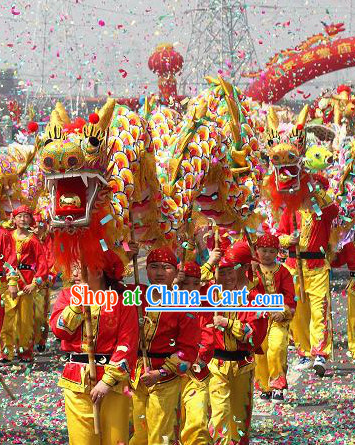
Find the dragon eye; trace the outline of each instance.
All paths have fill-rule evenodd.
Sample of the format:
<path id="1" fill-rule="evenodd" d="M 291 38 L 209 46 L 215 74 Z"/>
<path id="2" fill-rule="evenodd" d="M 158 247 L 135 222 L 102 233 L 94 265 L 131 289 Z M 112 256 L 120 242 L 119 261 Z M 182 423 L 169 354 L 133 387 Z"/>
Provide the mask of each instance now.
<path id="1" fill-rule="evenodd" d="M 91 136 L 89 139 L 89 143 L 94 147 L 98 147 L 100 143 L 99 139 L 96 137 Z"/>
<path id="2" fill-rule="evenodd" d="M 54 141 L 51 139 L 47 139 L 44 144 L 44 146 L 48 145 L 50 143 Z"/>
<path id="3" fill-rule="evenodd" d="M 78 158 L 75 156 L 70 156 L 67 161 L 69 167 L 73 167 L 78 164 Z"/>
<path id="4" fill-rule="evenodd" d="M 44 158 L 43 162 L 44 166 L 48 168 L 52 168 L 54 164 L 54 161 L 52 157 L 47 156 L 47 157 Z"/>

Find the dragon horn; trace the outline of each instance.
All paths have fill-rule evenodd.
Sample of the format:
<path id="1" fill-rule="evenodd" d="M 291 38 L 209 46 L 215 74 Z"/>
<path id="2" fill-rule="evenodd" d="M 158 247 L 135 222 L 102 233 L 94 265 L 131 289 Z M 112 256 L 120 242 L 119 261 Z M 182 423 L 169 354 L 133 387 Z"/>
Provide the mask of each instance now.
<path id="1" fill-rule="evenodd" d="M 234 99 L 233 88 L 231 84 L 227 82 L 219 75 L 218 78 L 225 94 L 225 98 L 227 103 L 228 109 L 231 116 L 231 130 L 234 142 L 236 143 L 240 141 L 239 118 L 239 112 L 238 108 Z"/>
<path id="2" fill-rule="evenodd" d="M 267 116 L 267 124 L 269 129 L 275 131 L 273 132 L 277 132 L 278 130 L 279 122 L 276 111 L 275 110 L 273 107 L 270 107 Z"/>
<path id="3" fill-rule="evenodd" d="M 335 101 L 334 106 L 334 123 L 338 125 L 342 124 L 341 123 L 342 117 L 341 109 L 340 111 L 339 101 Z"/>
<path id="4" fill-rule="evenodd" d="M 307 103 L 303 108 L 299 114 L 297 119 L 296 126 L 297 128 L 297 125 L 301 125 L 304 127 L 306 122 L 309 110 L 309 106 Z"/>
<path id="5" fill-rule="evenodd" d="M 62 103 L 61 102 L 57 102 L 55 107 L 55 111 L 58 113 L 60 119 L 63 123 L 65 125 L 70 123 L 70 119 Z"/>
<path id="6" fill-rule="evenodd" d="M 102 131 L 106 131 L 106 130 L 110 123 L 112 117 L 116 102 L 114 99 L 108 98 L 104 106 L 99 110 L 98 114 L 100 118 L 100 119 L 97 125 L 101 128 Z"/>

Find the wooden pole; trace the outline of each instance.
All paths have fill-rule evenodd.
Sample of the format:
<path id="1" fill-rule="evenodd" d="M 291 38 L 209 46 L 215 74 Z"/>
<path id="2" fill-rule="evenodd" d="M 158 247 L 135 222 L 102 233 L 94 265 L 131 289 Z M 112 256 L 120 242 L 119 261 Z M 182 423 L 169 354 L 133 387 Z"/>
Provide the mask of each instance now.
<path id="1" fill-rule="evenodd" d="M 90 377 L 91 389 L 94 388 L 97 382 L 96 367 L 95 361 L 94 344 L 92 324 L 91 317 L 91 311 L 90 306 L 86 305 L 84 308 L 84 314 L 85 326 L 87 338 L 87 344 L 89 367 L 89 373 Z M 97 402 L 93 404 L 94 428 L 95 435 L 100 435 L 100 423 L 99 406 Z M 86 283 L 88 282 L 87 269 L 82 262 L 81 267 L 81 273 L 83 282 Z"/>
<path id="2" fill-rule="evenodd" d="M 215 245 L 215 249 L 217 248 L 218 250 L 219 246 L 219 230 L 218 226 L 216 226 L 215 231 L 214 237 Z M 217 264 L 215 268 L 215 276 L 217 282 L 217 276 L 219 272 L 219 264 Z M 214 314 L 216 316 L 218 315 L 218 311 L 215 311 Z M 218 297 L 218 292 L 217 295 Z"/>
<path id="3" fill-rule="evenodd" d="M 300 254 L 300 247 L 298 242 L 295 246 L 296 256 L 297 271 L 298 275 L 300 290 L 300 294 L 301 302 L 304 303 L 305 301 L 306 296 L 305 292 L 304 279 L 303 273 L 302 262 Z M 296 213 L 294 210 L 293 215 L 293 222 L 294 232 L 298 232 L 297 224 Z"/>
<path id="4" fill-rule="evenodd" d="M 144 330 L 144 323 L 143 310 L 141 305 L 137 306 L 138 310 L 138 314 L 139 332 L 143 362 L 144 372 L 147 373 L 148 369 L 148 361 L 146 340 Z M 136 253 L 133 257 L 134 277 L 136 286 L 140 286 L 139 270 L 137 257 Z M 131 242 L 135 242 L 135 236 L 133 216 L 131 211 L 129 211 L 130 231 Z"/>
<path id="5" fill-rule="evenodd" d="M 334 361 L 334 345 L 333 326 L 332 307 L 332 296 L 330 291 L 329 298 L 329 327 L 331 335 L 331 352 L 330 357 L 331 355 L 331 360 Z"/>
<path id="6" fill-rule="evenodd" d="M 12 400 L 16 400 L 16 398 L 6 383 L 2 375 L 0 373 L 0 382 L 3 387 L 5 391 L 9 396 Z"/>
<path id="7" fill-rule="evenodd" d="M 249 232 L 244 227 L 244 233 L 246 237 L 251 253 L 254 258 L 256 258 L 256 254 L 255 249 L 250 236 Z M 256 269 L 260 276 L 265 293 L 266 292 L 268 291 L 267 288 L 265 277 L 262 271 L 259 262 L 256 267 Z"/>

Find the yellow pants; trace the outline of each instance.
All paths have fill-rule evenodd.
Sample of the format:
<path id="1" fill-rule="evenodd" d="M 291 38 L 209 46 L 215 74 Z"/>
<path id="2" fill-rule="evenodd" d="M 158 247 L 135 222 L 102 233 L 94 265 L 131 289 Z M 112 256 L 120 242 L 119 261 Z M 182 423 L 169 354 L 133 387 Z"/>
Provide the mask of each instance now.
<path id="1" fill-rule="evenodd" d="M 236 444 L 245 445 L 249 443 L 249 439 L 253 400 L 254 374 L 254 369 L 248 366 L 246 371 L 242 368 L 234 373 L 231 365 L 227 374 L 220 372 L 217 364 L 214 358 L 208 366 L 212 374 L 209 385 L 209 390 L 212 413 L 210 421 L 210 430 L 213 440 L 213 444 L 224 445 Z"/>
<path id="2" fill-rule="evenodd" d="M 6 282 L 1 282 L 0 280 L 0 333 L 2 328 L 5 311 L 5 301 L 3 300 L 3 296 L 8 289 L 8 286 Z"/>
<path id="3" fill-rule="evenodd" d="M 49 292 L 47 288 L 45 288 L 36 293 L 34 297 L 34 338 L 35 344 L 44 344 L 47 338 L 48 332 L 48 320 L 49 298 Z"/>
<path id="4" fill-rule="evenodd" d="M 68 389 L 64 389 L 65 405 L 69 438 L 69 445 L 115 445 L 122 444 L 127 445 L 129 436 L 129 398 L 124 395 L 111 391 L 104 397 L 100 405 L 100 418 L 101 440 L 99 436 L 94 434 L 93 406 L 89 394 L 80 393 L 74 392 Z"/>
<path id="5" fill-rule="evenodd" d="M 9 294 L 6 293 L 3 297 L 5 304 L 5 313 L 2 331 L 1 332 L 1 342 L 2 356 L 10 360 L 14 359 L 14 350 L 17 342 L 18 355 L 22 357 L 31 358 L 33 351 L 34 329 L 34 296 L 35 292 L 20 296 L 15 299 L 11 298 Z"/>
<path id="6" fill-rule="evenodd" d="M 255 378 L 257 384 L 263 392 L 268 392 L 274 389 L 283 389 L 287 388 L 286 374 L 287 372 L 287 355 L 289 336 L 289 322 L 285 321 L 280 323 L 270 320 L 269 323 L 268 333 L 264 340 L 262 347 L 264 355 L 255 354 L 256 363 Z"/>
<path id="7" fill-rule="evenodd" d="M 331 351 L 331 338 L 332 334 L 329 329 L 328 323 L 330 310 L 329 309 L 330 294 L 329 287 L 329 271 L 325 268 L 318 273 L 310 275 L 304 270 L 304 280 L 306 296 L 305 302 L 303 304 L 299 297 L 295 314 L 290 326 L 299 355 L 304 356 L 315 356 L 319 355 L 327 357 Z M 295 292 L 297 296 L 300 296 L 298 279 L 295 284 Z"/>
<path id="8" fill-rule="evenodd" d="M 347 289 L 347 313 L 348 325 L 347 329 L 348 333 L 348 348 L 351 353 L 353 358 L 355 359 L 355 279 L 353 278 L 349 283 Z"/>
<path id="9" fill-rule="evenodd" d="M 207 445 L 211 443 L 211 438 L 208 429 L 208 416 L 209 394 L 209 377 L 202 381 L 185 376 L 181 380 L 181 409 L 180 432 L 181 441 L 182 445 Z"/>
<path id="10" fill-rule="evenodd" d="M 133 436 L 129 442 L 129 445 L 162 445 L 175 443 L 175 427 L 177 423 L 177 410 L 181 386 L 181 378 L 177 377 L 170 381 L 156 384 L 148 388 L 140 381 L 132 397 L 133 401 L 133 416 L 134 432 Z"/>

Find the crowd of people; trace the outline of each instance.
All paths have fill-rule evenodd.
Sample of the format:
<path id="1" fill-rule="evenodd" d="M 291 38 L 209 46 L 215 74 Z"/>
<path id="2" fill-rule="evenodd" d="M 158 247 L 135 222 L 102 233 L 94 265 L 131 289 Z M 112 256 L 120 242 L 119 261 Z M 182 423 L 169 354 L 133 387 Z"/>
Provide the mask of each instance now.
<path id="1" fill-rule="evenodd" d="M 349 242 L 329 260 L 327 252 L 333 222 L 338 213 L 338 205 L 315 195 L 317 199 L 322 213 L 314 212 L 313 201 L 305 199 L 296 215 L 297 231 L 293 227 L 292 213 L 285 209 L 275 235 L 265 226 L 251 244 L 242 235 L 225 249 L 214 246 L 207 261 L 200 265 L 196 259 L 187 261 L 178 257 L 170 247 L 153 248 L 146 257 L 146 268 L 149 284 L 165 285 L 170 291 L 175 284 L 182 290 L 197 290 L 204 296 L 211 284 L 216 283 L 231 291 L 248 287 L 250 305 L 256 294 L 284 294 L 284 311 L 275 313 L 259 312 L 147 312 L 148 301 L 144 298 L 148 283 L 139 283 L 142 294 L 142 312 L 135 306 L 125 306 L 121 297 L 111 312 L 103 306 L 91 306 L 92 332 L 96 366 L 96 382 L 91 381 L 89 365 L 89 335 L 85 323 L 84 307 L 71 304 L 70 284 L 87 282 L 92 291 L 114 289 L 122 297 L 124 291 L 137 286 L 124 283 L 125 268 L 120 258 L 110 249 L 104 252 L 104 263 L 84 271 L 79 263 L 73 268 L 70 282 L 64 282 L 56 298 L 49 320 L 49 295 L 56 276 L 53 255 L 53 238 L 48 223 L 26 206 L 20 206 L 13 210 L 11 220 L 3 223 L 0 232 L 1 273 L 1 363 L 4 367 L 17 357 L 22 364 L 34 361 L 34 349 L 44 352 L 49 328 L 60 341 L 66 361 L 59 385 L 64 392 L 69 440 L 70 445 L 112 444 L 155 445 L 178 443 L 195 445 L 202 444 L 249 444 L 254 396 L 280 404 L 286 397 L 288 352 L 290 342 L 294 343 L 298 353 L 297 371 L 313 368 L 319 379 L 324 376 L 332 348 L 329 271 L 331 267 L 347 265 L 350 275 L 348 286 L 348 343 L 351 356 L 355 359 L 355 241 Z M 295 248 L 297 244 L 301 249 L 305 297 L 301 295 Z M 99 408 L 100 436 L 94 433 L 93 405 Z M 136 257 L 140 251 L 137 243 L 128 242 L 130 258 Z M 280 248 L 287 249 L 289 255 L 284 263 L 280 256 Z M 159 295 L 154 293 L 152 298 L 158 300 Z"/>

